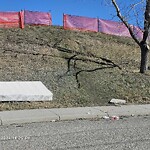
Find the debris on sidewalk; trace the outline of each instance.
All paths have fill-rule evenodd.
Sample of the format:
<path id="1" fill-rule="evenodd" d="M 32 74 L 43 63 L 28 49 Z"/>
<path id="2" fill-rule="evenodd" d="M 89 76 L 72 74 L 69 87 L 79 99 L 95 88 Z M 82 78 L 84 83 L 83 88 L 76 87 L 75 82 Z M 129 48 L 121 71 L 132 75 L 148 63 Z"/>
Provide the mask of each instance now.
<path id="1" fill-rule="evenodd" d="M 110 117 L 108 116 L 104 116 L 101 118 L 108 120 L 106 119 L 110 119 Z"/>
<path id="2" fill-rule="evenodd" d="M 106 116 L 101 117 L 106 120 L 110 120 L 114 121 L 115 120 L 119 120 L 120 119 L 119 116 L 110 116 L 112 117 Z"/>
<path id="3" fill-rule="evenodd" d="M 112 115 L 111 120 L 119 120 L 119 117 L 117 116 L 113 116 Z"/>
<path id="4" fill-rule="evenodd" d="M 88 112 L 86 113 L 89 115 L 92 113 Z"/>
<path id="5" fill-rule="evenodd" d="M 56 122 L 56 120 L 51 120 L 51 122 Z"/>
<path id="6" fill-rule="evenodd" d="M 118 99 L 114 99 L 114 98 L 110 100 L 109 103 L 114 104 L 126 104 L 126 100 Z"/>

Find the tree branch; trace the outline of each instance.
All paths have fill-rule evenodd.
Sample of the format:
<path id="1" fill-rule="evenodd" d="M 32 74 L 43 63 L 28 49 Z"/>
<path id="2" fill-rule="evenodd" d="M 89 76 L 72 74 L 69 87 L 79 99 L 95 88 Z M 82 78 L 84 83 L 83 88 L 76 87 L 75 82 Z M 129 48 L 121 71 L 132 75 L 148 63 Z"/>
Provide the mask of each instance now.
<path id="1" fill-rule="evenodd" d="M 105 58 L 101 57 L 97 57 L 97 56 L 91 53 L 85 54 L 85 53 L 74 51 L 76 50 L 71 50 L 66 48 L 60 47 L 56 47 L 59 51 L 70 54 L 74 54 L 73 56 L 67 57 L 69 56 L 65 57 L 64 57 L 67 61 L 67 70 L 63 75 L 59 76 L 59 80 L 60 79 L 64 76 L 68 74 L 71 70 L 72 65 L 73 67 L 73 74 L 75 77 L 76 81 L 78 85 L 78 88 L 80 88 L 80 83 L 78 77 L 81 72 L 93 72 L 99 70 L 111 68 L 115 68 L 116 67 L 120 69 L 122 69 L 119 65 L 115 64 L 112 60 Z M 88 62 L 93 63 L 99 65 L 101 66 L 93 69 L 88 69 L 90 68 L 86 69 L 78 68 L 77 65 L 77 61 L 83 62 L 87 64 Z"/>
<path id="2" fill-rule="evenodd" d="M 128 23 L 124 18 L 121 13 L 119 8 L 116 2 L 116 0 L 112 0 L 112 2 L 116 10 L 117 14 L 117 15 L 119 18 L 124 24 L 128 29 L 131 36 L 138 45 L 140 46 L 140 44 L 139 40 L 138 40 L 133 32 L 131 27 Z"/>
<path id="3" fill-rule="evenodd" d="M 149 35 L 150 19 L 150 0 L 146 0 L 146 7 L 145 12 L 144 16 L 145 14 L 144 28 L 143 38 L 142 42 L 145 43 L 146 43 L 146 41 Z"/>
<path id="4" fill-rule="evenodd" d="M 112 68 L 114 68 L 114 66 L 109 66 L 105 67 L 99 67 L 94 69 L 86 70 L 84 69 L 77 72 L 76 72 L 75 76 L 77 84 L 78 84 L 78 88 L 80 88 L 81 85 L 79 81 L 78 75 L 82 72 L 93 72 L 99 70 L 107 69 Z"/>
<path id="5" fill-rule="evenodd" d="M 129 12 L 133 9 L 138 5 L 142 4 L 145 0 L 141 0 L 141 1 L 135 4 L 130 5 L 131 7 L 129 11 L 127 12 Z"/>

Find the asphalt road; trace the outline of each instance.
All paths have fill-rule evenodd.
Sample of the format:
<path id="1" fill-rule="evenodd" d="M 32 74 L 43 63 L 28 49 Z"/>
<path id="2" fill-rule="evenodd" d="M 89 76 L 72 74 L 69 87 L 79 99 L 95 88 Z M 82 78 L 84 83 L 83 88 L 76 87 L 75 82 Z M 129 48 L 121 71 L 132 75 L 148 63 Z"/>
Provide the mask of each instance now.
<path id="1" fill-rule="evenodd" d="M 146 116 L 144 117 L 135 117 L 125 118 L 113 121 L 111 120 L 102 120 L 104 119 L 96 120 L 81 120 L 69 121 L 57 122 L 37 123 L 17 125 L 5 126 L 0 126 L 0 150 L 150 150 L 150 117 Z"/>

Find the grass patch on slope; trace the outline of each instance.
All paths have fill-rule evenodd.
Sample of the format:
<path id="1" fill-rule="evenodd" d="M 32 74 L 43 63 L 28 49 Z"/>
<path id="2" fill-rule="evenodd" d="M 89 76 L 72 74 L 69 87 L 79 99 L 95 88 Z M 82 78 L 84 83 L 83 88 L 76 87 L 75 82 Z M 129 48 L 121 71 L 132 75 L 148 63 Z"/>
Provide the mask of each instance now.
<path id="1" fill-rule="evenodd" d="M 97 33 L 87 32 L 83 32 L 64 30 L 60 27 L 42 27 L 38 26 L 34 27 L 28 26 L 24 30 L 18 29 L 0 29 L 0 68 L 1 72 L 0 77 L 0 81 L 34 81 L 41 80 L 46 86 L 46 87 L 52 91 L 54 95 L 54 100 L 51 102 L 0 102 L 0 110 L 24 109 L 41 108 L 68 107 L 87 106 L 108 105 L 108 102 L 113 98 L 118 98 L 127 100 L 127 102 L 136 104 L 141 103 L 150 103 L 150 73 L 149 71 L 145 74 L 138 73 L 140 58 L 140 50 L 132 39 Z M 118 67 L 97 70 L 92 72 L 82 71 L 78 76 L 78 81 L 80 84 L 80 88 L 78 88 L 78 84 L 76 78 L 76 72 L 83 70 L 90 70 L 102 67 L 102 65 L 94 62 L 105 62 L 100 58 L 104 58 L 110 60 L 121 67 L 121 71 Z M 70 66 L 68 73 L 68 59 L 75 55 L 77 55 L 70 61 L 69 68 Z"/>

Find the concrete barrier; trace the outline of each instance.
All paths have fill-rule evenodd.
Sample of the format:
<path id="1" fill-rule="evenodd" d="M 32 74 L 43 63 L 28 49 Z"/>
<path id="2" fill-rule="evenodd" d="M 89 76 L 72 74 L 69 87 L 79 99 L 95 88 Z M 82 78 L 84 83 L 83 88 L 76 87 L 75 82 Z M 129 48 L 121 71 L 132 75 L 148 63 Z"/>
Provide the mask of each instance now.
<path id="1" fill-rule="evenodd" d="M 47 89 L 42 82 L 38 81 L 13 81 L 8 82 L 0 82 L 0 101 L 47 101 L 52 100 L 53 95 L 52 92 Z"/>

